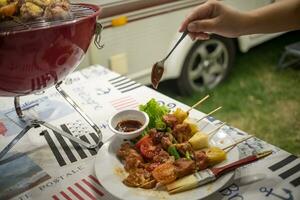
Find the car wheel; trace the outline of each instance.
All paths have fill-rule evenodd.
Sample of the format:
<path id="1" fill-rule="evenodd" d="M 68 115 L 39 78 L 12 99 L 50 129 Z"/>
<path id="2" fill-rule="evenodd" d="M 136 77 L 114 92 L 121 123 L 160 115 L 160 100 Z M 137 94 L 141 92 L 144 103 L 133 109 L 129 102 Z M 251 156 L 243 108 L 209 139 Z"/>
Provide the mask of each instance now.
<path id="1" fill-rule="evenodd" d="M 202 41 L 197 41 L 192 47 L 185 59 L 180 76 L 177 80 L 179 90 L 182 95 L 190 95 L 196 92 L 200 92 L 211 89 L 218 85 L 227 76 L 229 71 L 232 67 L 234 63 L 235 57 L 235 45 L 233 39 L 224 38 L 219 36 L 212 36 L 210 40 Z"/>

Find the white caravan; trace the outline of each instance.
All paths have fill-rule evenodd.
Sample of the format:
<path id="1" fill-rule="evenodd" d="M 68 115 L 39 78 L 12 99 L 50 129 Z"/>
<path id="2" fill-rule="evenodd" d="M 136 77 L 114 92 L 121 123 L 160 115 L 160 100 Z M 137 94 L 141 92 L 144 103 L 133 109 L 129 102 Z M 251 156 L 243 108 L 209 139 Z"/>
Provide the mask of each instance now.
<path id="1" fill-rule="evenodd" d="M 91 0 L 87 1 L 74 1 L 77 2 L 87 2 L 101 5 L 103 9 L 103 13 L 99 21 L 104 27 L 102 35 L 102 39 L 105 46 L 102 50 L 98 50 L 95 46 L 91 46 L 87 55 L 80 67 L 96 64 L 100 64 L 109 68 L 139 82 L 146 84 L 150 84 L 150 76 L 152 65 L 157 61 L 164 57 L 180 36 L 178 29 L 182 21 L 191 9 L 206 1 L 200 0 L 117 0 L 112 1 Z M 226 76 L 234 64 L 235 56 L 236 51 L 246 52 L 251 48 L 279 35 L 280 34 L 270 34 L 266 35 L 255 35 L 243 36 L 235 39 L 231 39 L 218 36 L 214 36 L 208 41 L 193 41 L 187 36 L 174 52 L 166 63 L 166 69 L 163 79 L 177 79 L 177 85 L 182 94 L 189 94 L 206 89 L 212 88 L 219 84 Z M 225 0 L 224 2 L 241 10 L 250 10 L 275 2 L 271 0 Z"/>

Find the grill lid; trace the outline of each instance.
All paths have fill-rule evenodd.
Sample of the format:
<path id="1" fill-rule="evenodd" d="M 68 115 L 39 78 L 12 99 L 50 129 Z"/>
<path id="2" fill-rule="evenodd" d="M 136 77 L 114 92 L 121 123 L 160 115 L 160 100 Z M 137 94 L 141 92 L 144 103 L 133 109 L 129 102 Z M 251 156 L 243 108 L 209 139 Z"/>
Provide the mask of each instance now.
<path id="1" fill-rule="evenodd" d="M 86 4 L 71 4 L 70 7 L 70 17 L 69 17 L 65 19 L 61 19 L 48 21 L 44 18 L 40 18 L 26 22 L 21 20 L 17 18 L 10 20 L 0 22 L 0 35 L 7 35 L 13 32 L 31 31 L 37 29 L 43 28 L 47 28 L 68 23 L 74 23 L 84 18 L 98 16 L 99 14 L 100 9 L 95 6 L 93 6 Z"/>

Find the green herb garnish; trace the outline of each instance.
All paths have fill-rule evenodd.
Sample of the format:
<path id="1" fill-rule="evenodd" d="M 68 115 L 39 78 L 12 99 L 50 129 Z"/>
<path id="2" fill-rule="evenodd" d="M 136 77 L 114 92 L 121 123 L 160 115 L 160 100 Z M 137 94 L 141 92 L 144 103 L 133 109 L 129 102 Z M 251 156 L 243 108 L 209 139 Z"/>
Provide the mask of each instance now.
<path id="1" fill-rule="evenodd" d="M 148 114 L 149 118 L 150 122 L 149 120 L 148 130 L 152 128 L 155 128 L 159 130 L 165 130 L 167 126 L 166 125 L 162 118 L 162 117 L 170 112 L 170 110 L 165 106 L 159 104 L 155 99 L 151 99 L 149 102 L 144 105 L 140 105 L 139 108 L 140 110 L 145 112 Z"/>

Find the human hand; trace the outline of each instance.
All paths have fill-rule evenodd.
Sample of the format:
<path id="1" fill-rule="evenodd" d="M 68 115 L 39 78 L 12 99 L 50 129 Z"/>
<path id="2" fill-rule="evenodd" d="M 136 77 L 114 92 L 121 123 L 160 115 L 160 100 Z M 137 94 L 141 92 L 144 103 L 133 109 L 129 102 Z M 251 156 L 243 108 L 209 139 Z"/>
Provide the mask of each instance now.
<path id="1" fill-rule="evenodd" d="M 209 33 L 217 34 L 226 37 L 235 37 L 240 36 L 241 30 L 245 27 L 243 27 L 246 23 L 246 14 L 227 6 L 223 3 L 215 0 L 208 0 L 206 3 L 202 4 L 194 9 L 186 18 L 183 22 L 181 26 L 179 31 L 182 32 L 187 29 L 192 40 L 198 39 L 203 40 L 209 39 Z"/>

